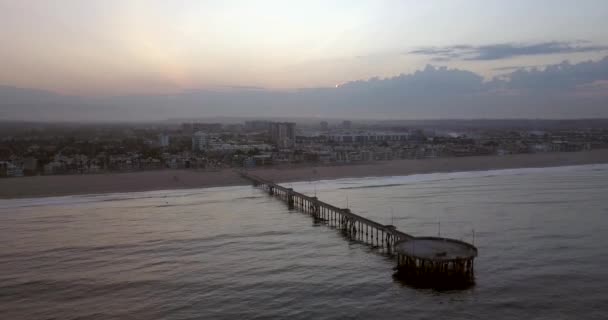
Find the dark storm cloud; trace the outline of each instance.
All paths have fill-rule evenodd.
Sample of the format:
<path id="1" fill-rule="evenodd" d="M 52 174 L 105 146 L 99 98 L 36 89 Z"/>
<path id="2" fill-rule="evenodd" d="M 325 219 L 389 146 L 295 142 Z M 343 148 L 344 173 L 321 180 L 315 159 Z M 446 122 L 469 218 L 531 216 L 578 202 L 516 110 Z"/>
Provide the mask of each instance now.
<path id="1" fill-rule="evenodd" d="M 438 47 L 420 48 L 409 52 L 409 54 L 425 55 L 431 56 L 434 61 L 461 60 L 495 60 L 506 59 L 518 56 L 549 55 L 554 54 L 575 53 L 596 52 L 608 50 L 608 46 L 598 45 L 593 45 L 586 41 L 566 42 L 560 42 L 555 41 L 529 44 L 520 44 L 508 43 L 484 45 L 480 46 L 464 45 L 458 45 L 442 47 Z"/>
<path id="2" fill-rule="evenodd" d="M 512 118 L 516 117 L 549 118 L 608 117 L 608 96 L 603 89 L 608 81 L 608 57 L 600 60 L 573 64 L 565 62 L 540 68 L 521 68 L 487 81 L 481 76 L 471 71 L 430 66 L 413 73 L 386 78 L 373 78 L 348 82 L 336 88 L 317 88 L 282 91 L 264 89 L 236 88 L 228 90 L 201 90 L 169 95 L 137 95 L 99 98 L 69 97 L 40 92 L 0 87 L 0 109 L 5 119 L 34 120 L 86 120 L 91 121 L 114 120 L 144 121 L 177 118 L 216 116 L 269 117 L 309 116 L 362 118 L 367 117 L 424 118 Z"/>

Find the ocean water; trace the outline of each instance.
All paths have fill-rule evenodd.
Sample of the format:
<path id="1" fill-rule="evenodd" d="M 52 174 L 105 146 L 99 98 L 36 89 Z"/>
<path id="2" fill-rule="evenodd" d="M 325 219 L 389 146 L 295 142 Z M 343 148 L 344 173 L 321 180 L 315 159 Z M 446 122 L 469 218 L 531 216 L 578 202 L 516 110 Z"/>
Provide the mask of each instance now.
<path id="1" fill-rule="evenodd" d="M 438 235 L 474 242 L 480 251 L 475 265 L 476 285 L 465 290 L 440 291 L 410 287 L 392 277 L 395 261 L 365 245 L 345 239 L 339 231 L 313 221 L 308 215 L 289 210 L 284 203 L 250 186 L 14 200 L 0 200 L 0 319 L 350 319 L 608 319 L 608 165 L 587 166 L 416 175 L 410 176 L 292 183 L 286 185 L 362 215 L 414 235 Z"/>

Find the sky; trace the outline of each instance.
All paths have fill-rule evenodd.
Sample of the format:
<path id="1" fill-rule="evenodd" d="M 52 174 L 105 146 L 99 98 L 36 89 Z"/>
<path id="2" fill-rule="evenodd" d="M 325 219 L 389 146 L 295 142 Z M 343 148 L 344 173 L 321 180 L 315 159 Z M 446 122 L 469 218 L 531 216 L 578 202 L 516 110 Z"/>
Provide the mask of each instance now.
<path id="1" fill-rule="evenodd" d="M 63 95 L 100 99 L 111 97 L 162 95 L 203 91 L 238 96 L 251 90 L 262 90 L 269 96 L 297 91 L 335 88 L 365 82 L 369 87 L 377 80 L 388 80 L 427 71 L 428 67 L 469 72 L 480 78 L 485 90 L 513 95 L 517 83 L 498 85 L 496 81 L 518 79 L 529 84 L 530 70 L 540 71 L 567 62 L 572 65 L 586 62 L 601 63 L 608 52 L 608 1 L 600 0 L 508 0 L 442 0 L 420 1 L 394 0 L 283 1 L 127 0 L 0 0 L 0 86 L 39 89 Z M 569 85 L 572 96 L 592 96 L 602 105 L 608 74 L 594 75 Z M 436 78 L 429 86 L 439 86 L 449 80 Z M 320 99 L 308 98 L 294 104 L 300 106 Z M 527 99 L 524 104 L 540 105 L 538 101 Z M 601 114 L 595 106 L 589 117 Z M 347 98 L 335 98 L 347 105 Z"/>

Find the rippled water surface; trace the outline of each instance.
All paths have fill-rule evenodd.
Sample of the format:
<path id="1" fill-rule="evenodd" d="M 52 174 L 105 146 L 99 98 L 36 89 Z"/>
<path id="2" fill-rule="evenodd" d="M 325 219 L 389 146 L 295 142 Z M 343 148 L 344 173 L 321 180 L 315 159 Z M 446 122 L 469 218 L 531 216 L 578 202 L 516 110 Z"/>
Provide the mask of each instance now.
<path id="1" fill-rule="evenodd" d="M 608 308 L 608 165 L 420 175 L 402 177 L 354 179 L 286 184 L 307 194 L 316 194 L 322 199 L 385 224 L 393 223 L 401 230 L 414 235 L 440 235 L 475 242 L 480 254 L 476 261 L 476 286 L 466 290 L 442 291 L 412 288 L 392 279 L 393 260 L 364 245 L 346 240 L 338 231 L 316 223 L 306 214 L 288 210 L 285 204 L 251 187 L 237 187 L 0 201 L 0 314 L 2 319 L 216 319 L 269 318 L 318 319 L 370 318 L 451 319 L 607 319 Z"/>

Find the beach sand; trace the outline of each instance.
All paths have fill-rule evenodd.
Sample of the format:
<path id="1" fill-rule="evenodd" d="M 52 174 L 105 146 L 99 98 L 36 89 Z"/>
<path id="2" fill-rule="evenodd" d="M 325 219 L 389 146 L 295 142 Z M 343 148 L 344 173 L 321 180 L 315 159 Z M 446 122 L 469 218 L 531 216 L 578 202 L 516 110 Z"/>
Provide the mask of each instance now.
<path id="1" fill-rule="evenodd" d="M 595 150 L 586 152 L 562 153 L 525 154 L 502 156 L 486 156 L 408 160 L 398 160 L 348 165 L 308 166 L 289 166 L 258 168 L 251 170 L 256 175 L 278 182 L 300 181 L 354 177 L 392 176 L 439 172 L 470 171 L 498 169 L 563 166 L 608 163 L 608 150 Z M 121 173 L 73 175 L 38 176 L 0 179 L 0 198 L 19 198 L 84 194 L 114 193 L 144 191 L 243 185 L 248 183 L 233 169 L 224 169 L 217 171 L 191 170 L 167 170 Z"/>

